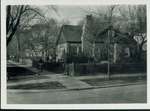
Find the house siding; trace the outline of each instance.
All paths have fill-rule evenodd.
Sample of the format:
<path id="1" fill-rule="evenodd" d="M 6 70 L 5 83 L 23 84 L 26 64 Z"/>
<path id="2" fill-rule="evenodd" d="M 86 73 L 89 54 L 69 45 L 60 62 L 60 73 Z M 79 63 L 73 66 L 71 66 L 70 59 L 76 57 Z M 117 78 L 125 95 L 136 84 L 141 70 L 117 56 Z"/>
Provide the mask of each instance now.
<path id="1" fill-rule="evenodd" d="M 61 43 L 63 44 L 58 44 L 57 46 L 56 53 L 57 57 L 56 58 L 57 61 L 64 58 L 66 51 L 67 53 L 68 44 L 66 43 Z"/>
<path id="2" fill-rule="evenodd" d="M 81 43 L 68 43 L 68 53 L 70 56 L 74 55 L 75 56 L 80 54 L 81 52 Z"/>

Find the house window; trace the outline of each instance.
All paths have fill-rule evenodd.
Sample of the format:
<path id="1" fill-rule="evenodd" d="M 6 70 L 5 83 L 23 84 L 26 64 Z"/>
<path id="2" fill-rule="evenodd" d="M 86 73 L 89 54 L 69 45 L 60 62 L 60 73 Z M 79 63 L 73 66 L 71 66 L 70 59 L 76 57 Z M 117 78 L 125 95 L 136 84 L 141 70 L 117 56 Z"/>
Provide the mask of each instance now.
<path id="1" fill-rule="evenodd" d="M 129 48 L 125 48 L 124 51 L 125 57 L 130 57 L 130 52 Z"/>
<path id="2" fill-rule="evenodd" d="M 79 54 L 81 49 L 77 46 L 73 45 L 72 44 L 69 48 L 69 54 L 72 55 L 78 55 Z"/>
<path id="3" fill-rule="evenodd" d="M 76 55 L 77 55 L 77 47 L 75 46 L 70 47 L 73 48 L 71 50 L 71 54 Z"/>

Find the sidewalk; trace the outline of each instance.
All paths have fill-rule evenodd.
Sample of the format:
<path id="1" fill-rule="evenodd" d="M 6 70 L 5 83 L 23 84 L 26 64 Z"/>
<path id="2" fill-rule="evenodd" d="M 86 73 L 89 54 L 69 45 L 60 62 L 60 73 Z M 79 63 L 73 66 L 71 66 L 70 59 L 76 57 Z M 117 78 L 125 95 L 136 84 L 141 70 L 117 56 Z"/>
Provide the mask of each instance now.
<path id="1" fill-rule="evenodd" d="M 141 77 L 146 76 L 146 73 L 137 73 L 135 74 L 116 74 L 110 75 L 110 78 L 115 78 L 128 77 Z M 99 73 L 101 74 L 87 76 L 80 76 L 74 78 L 81 80 L 84 79 L 90 79 L 99 78 L 104 79 L 108 79 L 108 78 L 107 74 L 103 74 Z"/>
<path id="2" fill-rule="evenodd" d="M 120 85 L 120 86 L 123 85 L 135 84 L 135 82 L 132 83 L 132 82 L 129 83 L 124 81 L 118 80 L 114 81 L 110 80 L 109 81 L 106 74 L 102 74 L 86 76 L 69 76 L 62 74 L 55 74 L 51 72 L 46 71 L 44 70 L 43 72 L 38 75 L 33 75 L 33 79 L 28 80 L 28 79 L 25 81 L 21 80 L 17 82 L 9 82 L 8 81 L 7 86 L 11 86 L 24 85 L 40 83 L 51 82 L 57 82 L 61 84 L 66 87 L 66 90 L 78 90 L 87 89 L 103 87 L 110 87 Z M 139 77 L 144 77 L 147 75 L 143 73 L 137 73 L 135 74 L 114 74 L 109 77 L 114 78 L 115 78 L 134 77 L 132 78 Z M 85 82 L 89 80 L 93 80 L 95 79 L 101 79 L 99 82 L 99 84 L 98 86 L 90 84 L 87 82 Z M 28 68 L 33 71 L 38 73 L 38 70 L 36 68 L 30 67 L 24 67 Z M 143 83 L 143 81 L 137 81 L 136 84 L 141 83 Z M 23 65 L 17 64 L 15 64 L 21 67 L 23 67 Z M 105 80 L 102 82 L 101 80 L 103 80 Z M 65 89 L 61 89 L 59 90 L 63 90 Z M 144 83 L 146 82 L 145 80 Z M 46 90 L 48 90 L 47 88 Z"/>
<path id="3" fill-rule="evenodd" d="M 79 90 L 84 89 L 88 89 L 102 87 L 118 86 L 119 84 L 119 86 L 124 85 L 135 84 L 135 83 L 135 82 L 132 83 L 131 81 L 130 83 L 119 80 L 114 81 L 110 80 L 107 80 L 104 76 L 99 75 L 95 76 L 74 77 L 71 77 L 66 75 L 56 74 L 52 75 L 50 74 L 46 74 L 48 75 L 44 75 L 44 76 L 48 77 L 43 79 L 41 78 L 40 77 L 41 76 L 43 75 L 40 75 L 39 74 L 39 79 L 36 80 L 36 79 L 25 81 L 13 82 L 6 84 L 9 86 L 24 85 L 40 83 L 51 82 L 58 82 L 65 86 L 67 90 L 74 90 L 78 89 Z M 88 80 L 92 80 L 93 79 L 99 79 L 104 80 L 106 79 L 106 83 L 105 81 L 103 82 L 100 81 L 101 84 L 97 86 L 95 84 L 94 86 L 84 81 Z M 129 76 L 132 77 L 143 77 L 147 75 L 144 74 L 134 74 L 134 76 Z M 120 77 L 120 75 L 114 75 L 112 78 Z M 139 81 L 137 82 L 136 83 L 144 83 L 142 82 L 144 81 Z M 125 75 L 121 77 L 126 77 L 129 75 L 125 74 L 127 75 Z"/>

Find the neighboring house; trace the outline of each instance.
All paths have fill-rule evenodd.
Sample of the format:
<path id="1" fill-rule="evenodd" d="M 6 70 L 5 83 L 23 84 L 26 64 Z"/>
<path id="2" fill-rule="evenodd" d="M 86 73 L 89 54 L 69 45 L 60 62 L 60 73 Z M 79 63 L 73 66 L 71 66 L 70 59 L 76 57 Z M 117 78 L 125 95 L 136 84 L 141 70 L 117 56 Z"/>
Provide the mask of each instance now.
<path id="1" fill-rule="evenodd" d="M 88 15 L 83 26 L 84 27 L 79 26 L 67 25 L 63 25 L 61 29 L 56 43 L 57 47 L 56 53 L 57 57 L 57 60 L 64 59 L 66 55 L 78 55 L 82 52 L 85 55 L 89 57 L 91 57 L 96 61 L 98 62 L 103 61 L 108 61 L 108 60 L 114 63 L 116 63 L 122 61 L 128 61 L 132 57 L 135 52 L 136 48 L 136 41 L 128 36 L 128 34 L 124 34 L 114 29 L 110 26 L 105 27 L 107 28 L 100 29 L 99 34 L 98 32 L 95 36 L 91 34 L 92 28 L 91 29 L 93 23 L 92 15 Z M 89 39 L 92 38 L 92 40 Z"/>
<path id="2" fill-rule="evenodd" d="M 113 29 L 114 28 L 110 26 L 110 27 L 107 28 L 103 31 L 97 34 L 95 43 L 98 43 L 95 46 L 94 50 L 99 50 L 94 52 L 96 53 L 93 55 L 98 56 L 94 58 L 96 58 L 100 61 L 104 60 L 108 60 L 108 56 L 109 58 L 109 59 L 112 63 L 123 62 L 130 62 L 132 58 L 132 56 L 133 58 L 136 52 L 137 45 L 136 41 L 132 38 L 130 38 L 128 34 L 126 34 L 122 33 L 117 30 Z"/>

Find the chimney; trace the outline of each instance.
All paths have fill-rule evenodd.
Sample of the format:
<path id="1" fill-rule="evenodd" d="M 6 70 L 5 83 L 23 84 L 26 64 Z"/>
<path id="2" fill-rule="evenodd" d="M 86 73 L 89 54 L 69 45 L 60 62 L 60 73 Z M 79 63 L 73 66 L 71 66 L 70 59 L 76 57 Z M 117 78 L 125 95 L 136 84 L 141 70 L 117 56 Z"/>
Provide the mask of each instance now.
<path id="1" fill-rule="evenodd" d="M 90 15 L 86 15 L 86 18 L 85 23 L 87 26 L 92 25 L 93 21 L 93 18 L 91 13 Z"/>
<path id="2" fill-rule="evenodd" d="M 89 44 L 88 41 L 89 43 L 88 38 L 91 38 L 91 33 L 93 22 L 93 17 L 91 13 L 90 15 L 86 15 L 82 30 L 82 35 L 81 39 L 82 43 L 82 52 L 88 52 L 85 50 L 89 48 L 88 47 L 87 45 Z"/>

